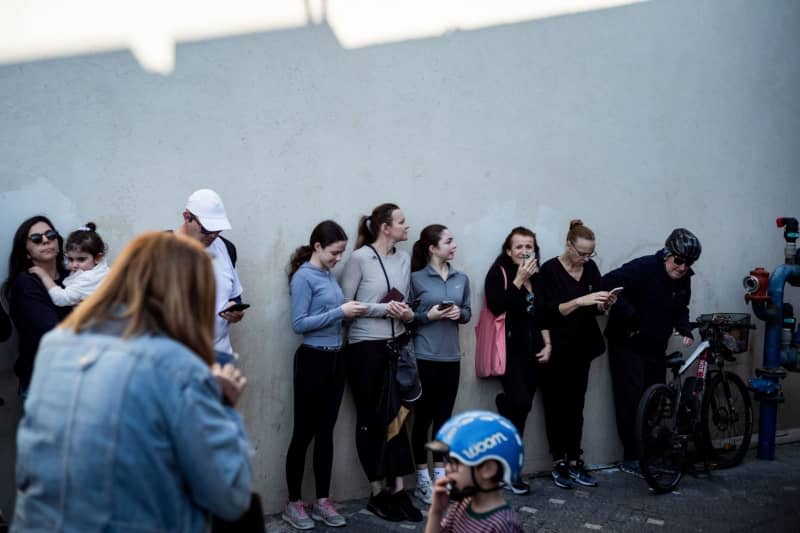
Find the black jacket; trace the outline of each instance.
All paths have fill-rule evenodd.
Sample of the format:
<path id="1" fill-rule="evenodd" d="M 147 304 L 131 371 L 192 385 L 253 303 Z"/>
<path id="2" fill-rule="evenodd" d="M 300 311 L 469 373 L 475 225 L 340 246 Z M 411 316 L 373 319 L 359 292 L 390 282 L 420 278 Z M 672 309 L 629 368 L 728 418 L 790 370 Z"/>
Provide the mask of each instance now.
<path id="1" fill-rule="evenodd" d="M 37 276 L 26 272 L 19 275 L 8 288 L 9 313 L 18 333 L 19 345 L 19 355 L 14 366 L 15 373 L 19 380 L 21 388 L 27 388 L 30 382 L 34 366 L 34 360 L 42 336 L 52 329 L 68 315 L 73 307 L 59 307 L 54 305 L 45 287 Z M 68 273 L 61 270 L 59 279 L 64 279 Z"/>
<path id="2" fill-rule="evenodd" d="M 538 284 L 538 274 L 534 274 L 531 281 L 534 292 L 534 310 L 533 314 L 526 312 L 530 303 L 526 299 L 528 292 L 524 287 L 517 289 L 512 282 L 515 278 L 518 266 L 505 254 L 497 259 L 486 275 L 485 284 L 485 295 L 488 308 L 496 316 L 506 312 L 505 326 L 506 330 L 506 357 L 519 357 L 532 356 L 542 350 L 545 345 L 540 331 L 547 328 L 543 312 L 536 297 L 539 293 Z M 504 281 L 501 266 L 505 271 L 507 278 L 507 287 L 504 291 Z"/>
<path id="3" fill-rule="evenodd" d="M 602 281 L 604 290 L 610 290 L 620 286 L 624 287 L 618 298 L 617 302 L 611 309 L 606 334 L 609 340 L 630 341 L 641 354 L 653 358 L 663 358 L 670 335 L 675 328 L 683 336 L 692 337 L 689 325 L 689 311 L 688 306 L 691 296 L 691 277 L 694 273 L 691 269 L 682 279 L 674 280 L 666 273 L 664 261 L 665 257 L 663 251 L 659 251 L 653 255 L 637 258 L 610 272 L 604 276 Z"/>

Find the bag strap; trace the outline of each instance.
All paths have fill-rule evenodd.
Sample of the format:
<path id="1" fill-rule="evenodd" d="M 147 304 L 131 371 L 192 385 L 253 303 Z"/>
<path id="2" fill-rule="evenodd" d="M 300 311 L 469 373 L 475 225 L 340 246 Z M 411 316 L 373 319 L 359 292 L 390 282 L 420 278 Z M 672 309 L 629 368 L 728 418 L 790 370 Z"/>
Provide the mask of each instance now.
<path id="1" fill-rule="evenodd" d="M 504 268 L 500 265 L 498 263 L 498 266 L 500 269 L 502 273 L 504 280 L 504 290 L 507 290 L 508 281 L 506 272 Z"/>
<path id="2" fill-rule="evenodd" d="M 386 282 L 387 286 L 387 294 L 391 289 L 391 285 L 389 280 L 388 275 L 379 253 L 376 250 L 371 244 L 366 244 L 373 252 L 378 260 L 385 277 Z M 390 321 L 392 334 L 392 340 L 396 339 L 395 338 L 394 319 L 390 317 Z"/>

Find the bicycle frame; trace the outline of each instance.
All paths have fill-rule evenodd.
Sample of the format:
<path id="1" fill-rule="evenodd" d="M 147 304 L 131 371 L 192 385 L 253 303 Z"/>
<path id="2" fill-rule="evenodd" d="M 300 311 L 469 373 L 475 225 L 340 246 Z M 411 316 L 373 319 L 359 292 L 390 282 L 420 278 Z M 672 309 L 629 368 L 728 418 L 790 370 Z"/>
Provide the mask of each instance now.
<path id="1" fill-rule="evenodd" d="M 694 362 L 703 352 L 705 350 L 709 349 L 711 345 L 708 340 L 703 340 L 696 348 L 685 362 L 678 371 L 678 375 L 682 375 Z M 699 377 L 705 377 L 705 373 L 703 373 L 703 376 L 696 376 Z"/>

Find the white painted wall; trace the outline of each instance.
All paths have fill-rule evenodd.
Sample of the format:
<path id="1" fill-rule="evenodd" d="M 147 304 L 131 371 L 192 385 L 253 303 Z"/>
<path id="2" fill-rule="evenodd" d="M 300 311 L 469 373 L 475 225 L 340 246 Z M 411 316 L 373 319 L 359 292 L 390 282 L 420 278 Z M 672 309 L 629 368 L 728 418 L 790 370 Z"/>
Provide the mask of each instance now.
<path id="1" fill-rule="evenodd" d="M 673 226 L 686 225 L 701 237 L 705 249 L 695 277 L 692 313 L 745 310 L 739 281 L 754 266 L 774 267 L 782 258 L 782 239 L 772 222 L 779 215 L 800 216 L 800 106 L 800 5 L 790 1 L 683 1 L 648 3 L 351 51 L 341 49 L 325 25 L 178 46 L 175 72 L 167 78 L 144 73 L 127 53 L 113 53 L 0 67 L 0 257 L 7 257 L 13 231 L 21 220 L 40 211 L 51 216 L 62 233 L 92 219 L 109 242 L 112 260 L 130 237 L 143 230 L 176 227 L 187 195 L 199 187 L 214 187 L 223 198 L 234 227 L 228 234 L 240 248 L 240 274 L 251 309 L 233 336 L 251 385 L 241 405 L 256 449 L 257 486 L 271 512 L 285 503 L 284 459 L 291 432 L 291 358 L 299 340 L 290 331 L 288 288 L 283 269 L 293 248 L 305 241 L 315 222 L 332 216 L 355 237 L 357 217 L 385 200 L 402 205 L 414 232 L 435 221 L 449 225 L 460 243 L 456 263 L 470 275 L 480 303 L 482 279 L 506 232 L 517 223 L 538 231 L 545 259 L 559 253 L 570 217 L 580 217 L 598 234 L 598 264 L 603 272 L 656 249 Z M 584 447 L 590 464 L 620 459 L 606 356 L 594 362 L 587 401 Z M 333 494 L 337 500 L 364 495 L 367 487 L 353 448 L 353 404 L 346 396 L 337 426 Z M 476 382 L 472 369 L 473 331 L 470 325 L 461 332 L 465 355 L 457 409 L 492 406 L 497 383 Z M 528 472 L 550 467 L 538 399 L 526 437 Z M 10 502 L 12 404 L 3 408 L 0 509 Z M 782 427 L 800 426 L 800 382 L 795 374 L 785 381 L 789 402 L 778 417 Z M 759 344 L 753 357 L 745 357 L 739 369 L 746 375 L 761 362 Z M 0 382 L 7 400 L 12 392 L 8 369 Z M 307 498 L 312 496 L 311 476 L 307 476 Z"/>

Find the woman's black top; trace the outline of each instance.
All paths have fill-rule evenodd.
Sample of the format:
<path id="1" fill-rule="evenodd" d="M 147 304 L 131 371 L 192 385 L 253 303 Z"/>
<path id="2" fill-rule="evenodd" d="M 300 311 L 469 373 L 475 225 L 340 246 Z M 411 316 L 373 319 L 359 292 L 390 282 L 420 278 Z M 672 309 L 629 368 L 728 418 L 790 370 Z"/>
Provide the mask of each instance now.
<path id="1" fill-rule="evenodd" d="M 542 264 L 540 272 L 540 293 L 542 304 L 549 318 L 551 341 L 553 345 L 553 358 L 566 357 L 584 357 L 589 360 L 602 354 L 605 350 L 605 344 L 596 317 L 600 312 L 596 305 L 580 307 L 564 317 L 557 308 L 561 304 L 591 293 L 601 290 L 602 278 L 596 264 L 591 260 L 584 264 L 582 276 L 577 280 L 568 273 L 557 256 Z"/>
<path id="2" fill-rule="evenodd" d="M 67 316 L 72 309 L 70 306 L 62 307 L 55 306 L 52 301 L 45 286 L 37 276 L 24 272 L 17 277 L 8 288 L 9 313 L 18 333 L 19 347 L 19 355 L 14 366 L 15 373 L 19 380 L 21 389 L 25 389 L 29 386 L 34 366 L 34 360 L 42 336 L 53 328 Z M 62 270 L 58 273 L 61 281 L 68 275 L 68 271 Z"/>
<path id="3" fill-rule="evenodd" d="M 538 300 L 539 289 L 537 283 L 539 275 L 535 273 L 531 280 L 531 284 L 534 289 L 534 293 L 529 293 L 524 284 L 519 290 L 513 283 L 518 267 L 506 254 L 499 257 L 488 271 L 485 281 L 485 295 L 488 308 L 496 316 L 506 312 L 505 326 L 506 330 L 506 355 L 520 357 L 533 356 L 544 348 L 544 343 L 541 330 L 548 329 Z M 504 280 L 501 267 L 505 270 L 507 281 L 504 290 Z"/>

